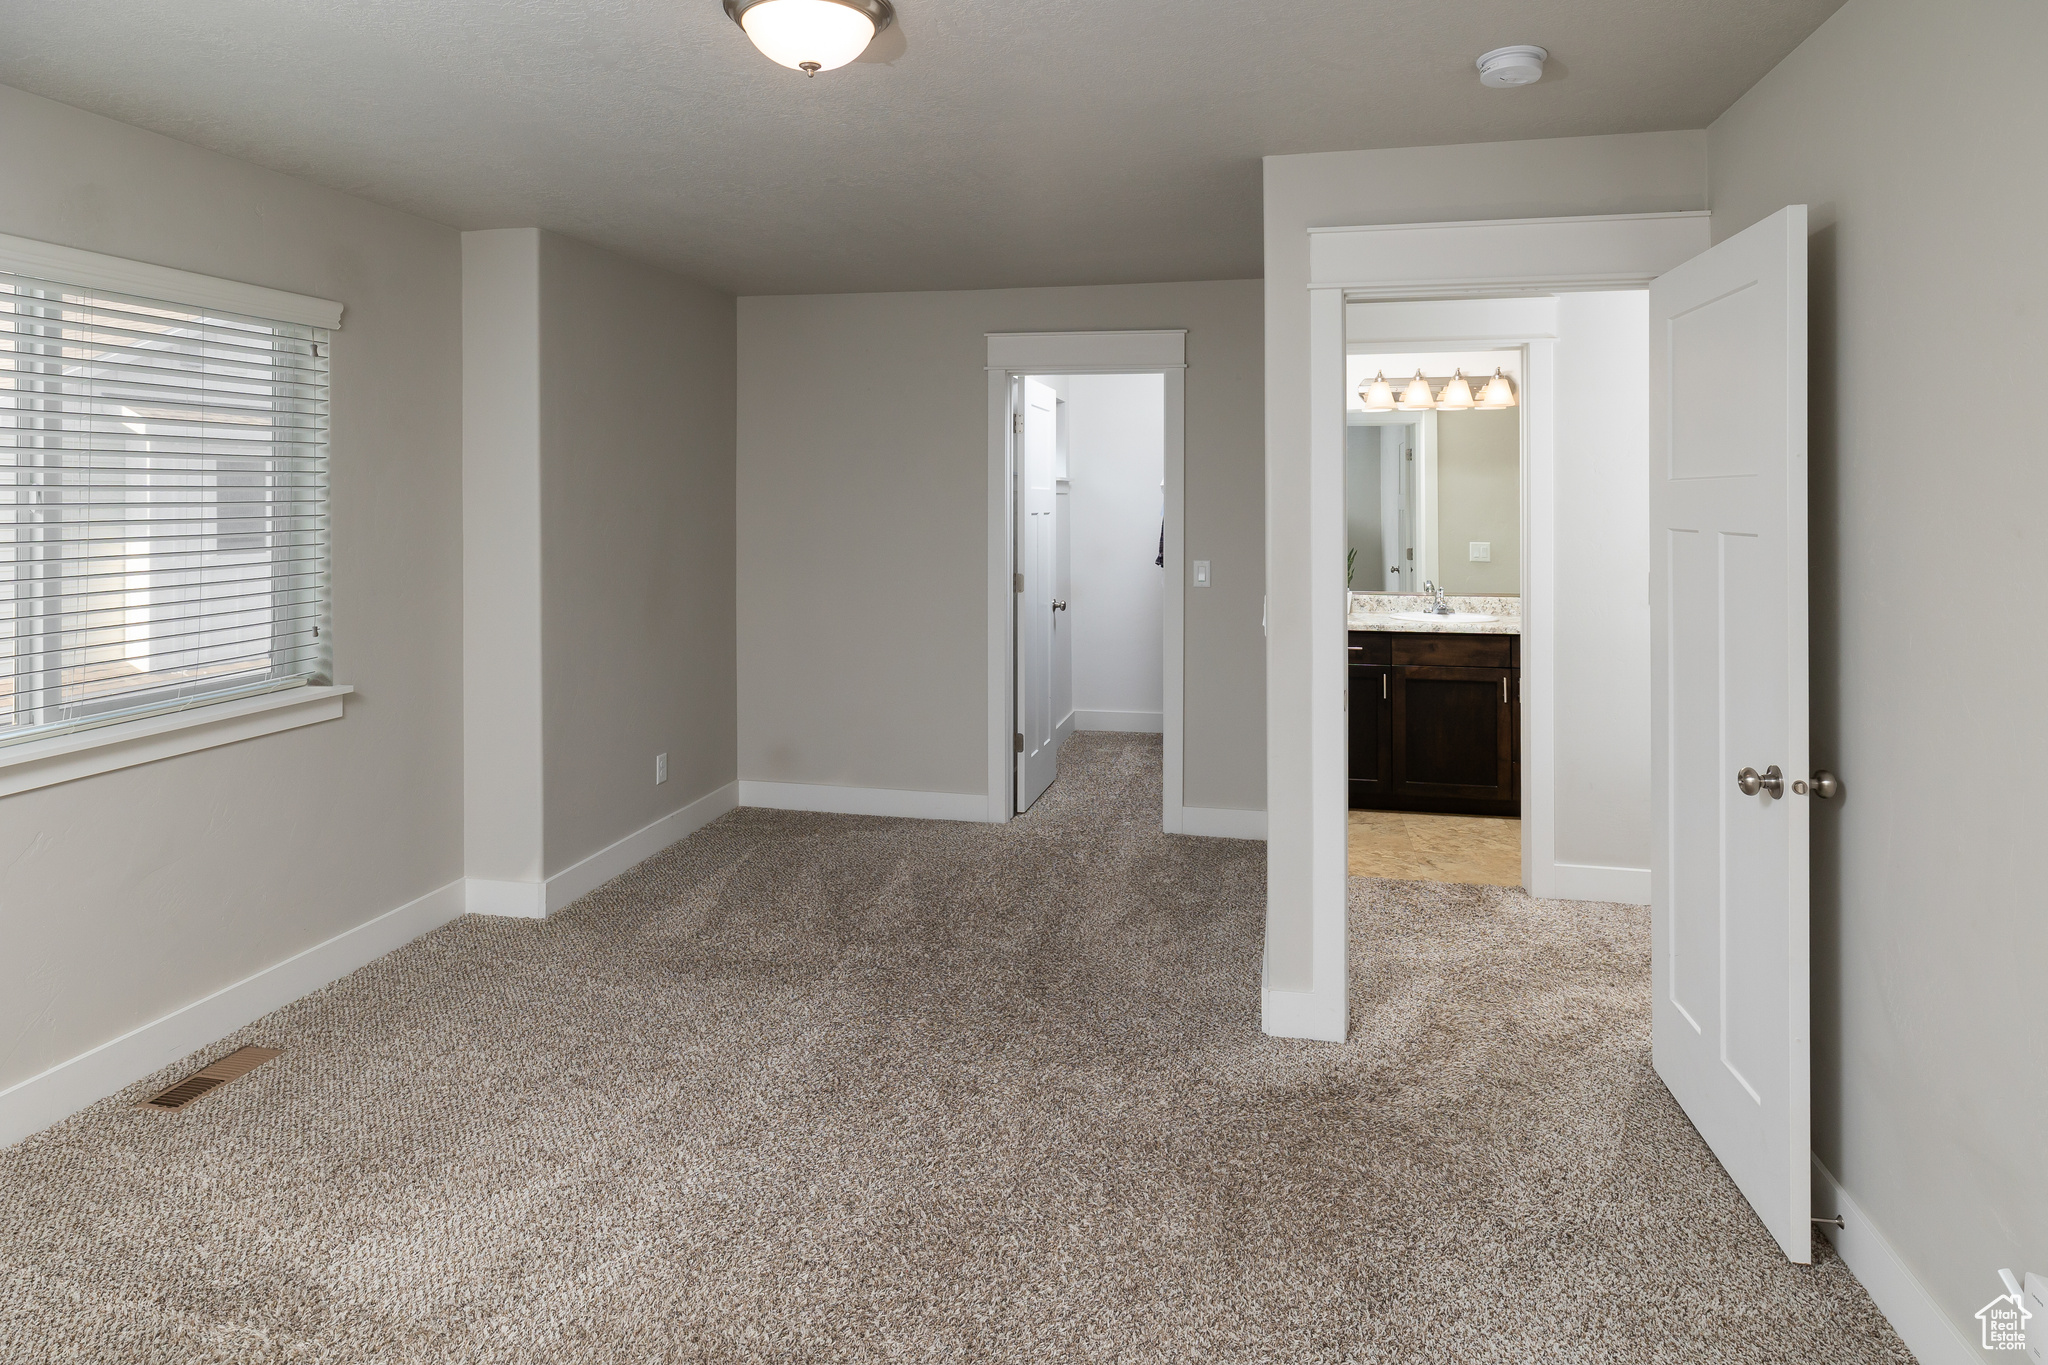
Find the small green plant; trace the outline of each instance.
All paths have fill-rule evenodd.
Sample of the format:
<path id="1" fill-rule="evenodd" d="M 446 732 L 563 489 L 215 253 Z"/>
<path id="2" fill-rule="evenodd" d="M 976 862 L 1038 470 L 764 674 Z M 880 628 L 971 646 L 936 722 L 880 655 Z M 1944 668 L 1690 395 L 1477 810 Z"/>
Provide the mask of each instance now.
<path id="1" fill-rule="evenodd" d="M 1347 589 L 1351 587 L 1355 576 L 1355 567 L 1357 555 L 1356 547 L 1347 552 Z"/>

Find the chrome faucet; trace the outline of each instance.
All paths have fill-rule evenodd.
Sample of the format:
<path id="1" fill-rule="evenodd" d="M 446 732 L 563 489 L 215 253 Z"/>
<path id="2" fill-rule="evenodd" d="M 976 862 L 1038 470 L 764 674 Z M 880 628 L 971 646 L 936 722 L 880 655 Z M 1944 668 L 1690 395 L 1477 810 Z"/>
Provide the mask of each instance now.
<path id="1" fill-rule="evenodd" d="M 1425 579 L 1423 586 L 1425 594 L 1433 594 L 1433 601 L 1426 609 L 1429 613 L 1448 616 L 1455 613 L 1446 601 L 1444 591 L 1441 586 Z"/>

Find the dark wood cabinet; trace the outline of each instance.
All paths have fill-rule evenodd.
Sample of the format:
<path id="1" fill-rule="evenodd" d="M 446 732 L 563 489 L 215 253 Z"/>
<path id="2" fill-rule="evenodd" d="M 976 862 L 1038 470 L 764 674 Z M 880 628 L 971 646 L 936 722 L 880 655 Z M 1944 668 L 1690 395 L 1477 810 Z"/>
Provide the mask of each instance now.
<path id="1" fill-rule="evenodd" d="M 1349 639 L 1349 803 L 1352 809 L 1385 809 L 1519 816 L 1519 636 L 1429 633 L 1351 632 Z"/>

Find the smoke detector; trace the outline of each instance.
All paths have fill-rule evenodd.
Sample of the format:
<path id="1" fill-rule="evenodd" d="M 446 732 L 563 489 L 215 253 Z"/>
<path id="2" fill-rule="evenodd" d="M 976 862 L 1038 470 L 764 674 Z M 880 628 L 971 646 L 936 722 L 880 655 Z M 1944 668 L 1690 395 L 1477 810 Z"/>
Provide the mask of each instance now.
<path id="1" fill-rule="evenodd" d="M 1548 54 L 1545 48 L 1531 45 L 1514 45 L 1493 50 L 1479 57 L 1476 63 L 1483 85 L 1494 88 L 1525 86 L 1541 80 Z"/>

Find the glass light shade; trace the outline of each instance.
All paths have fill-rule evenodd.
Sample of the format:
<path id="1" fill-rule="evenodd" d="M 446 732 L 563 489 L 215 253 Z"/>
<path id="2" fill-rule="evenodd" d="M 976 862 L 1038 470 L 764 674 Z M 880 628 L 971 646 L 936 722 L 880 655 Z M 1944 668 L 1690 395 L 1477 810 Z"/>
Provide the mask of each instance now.
<path id="1" fill-rule="evenodd" d="M 1495 410 L 1516 406 L 1517 400 L 1511 381 L 1498 368 L 1495 374 L 1487 384 L 1476 405 L 1480 409 Z"/>
<path id="2" fill-rule="evenodd" d="M 1437 405 L 1440 410 L 1466 410 L 1474 407 L 1474 400 L 1468 384 L 1461 370 L 1457 370 L 1437 399 Z"/>
<path id="3" fill-rule="evenodd" d="M 864 51 L 876 33 L 875 23 L 865 12 L 834 0 L 761 0 L 741 13 L 741 25 L 759 50 L 778 64 L 810 72 L 835 69 L 850 63 Z"/>
<path id="4" fill-rule="evenodd" d="M 1361 386 L 1359 392 L 1364 410 L 1371 412 L 1394 410 L 1396 404 L 1394 394 L 1382 371 L 1369 383 Z"/>
<path id="5" fill-rule="evenodd" d="M 1419 369 L 1413 378 L 1405 387 L 1396 405 L 1399 410 L 1427 410 L 1435 407 L 1436 403 L 1429 384 Z"/>

